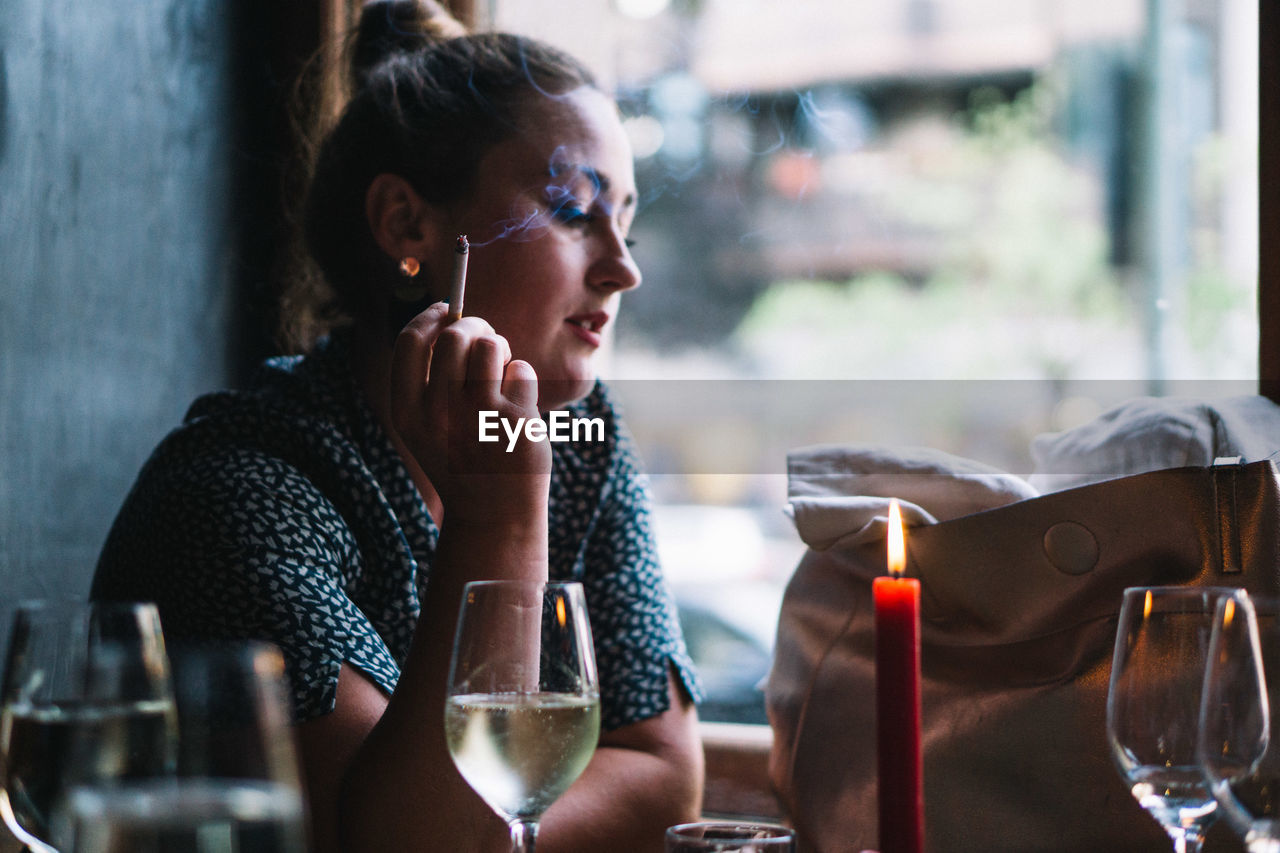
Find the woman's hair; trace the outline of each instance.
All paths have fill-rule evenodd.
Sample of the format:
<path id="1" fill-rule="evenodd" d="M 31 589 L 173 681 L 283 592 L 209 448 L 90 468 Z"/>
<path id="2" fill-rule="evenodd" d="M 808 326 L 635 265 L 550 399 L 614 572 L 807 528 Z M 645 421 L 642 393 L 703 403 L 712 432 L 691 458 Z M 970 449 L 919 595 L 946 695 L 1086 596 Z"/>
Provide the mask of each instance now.
<path id="1" fill-rule="evenodd" d="M 349 97 L 340 117 L 318 145 L 300 216 L 305 249 L 321 274 L 302 274 L 287 284 L 281 302 L 281 333 L 287 348 L 304 350 L 333 328 L 363 315 L 371 303 L 372 291 L 394 273 L 395 264 L 378 249 L 365 215 L 365 196 L 374 177 L 385 172 L 400 175 L 428 202 L 442 205 L 462 197 L 472 185 L 478 162 L 491 146 L 515 134 L 535 96 L 559 95 L 596 82 L 591 73 L 571 56 L 536 40 L 507 34 L 470 34 L 433 0 L 379 0 L 366 5 L 349 46 Z"/>

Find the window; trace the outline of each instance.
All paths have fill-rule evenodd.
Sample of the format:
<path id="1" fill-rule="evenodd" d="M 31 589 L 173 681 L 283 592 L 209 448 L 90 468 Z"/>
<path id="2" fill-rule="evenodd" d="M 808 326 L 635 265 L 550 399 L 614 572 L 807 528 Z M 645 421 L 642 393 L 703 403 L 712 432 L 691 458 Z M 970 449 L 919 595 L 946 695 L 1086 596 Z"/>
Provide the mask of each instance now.
<path id="1" fill-rule="evenodd" d="M 785 450 L 825 441 L 925 445 L 1026 474 L 1032 435 L 1077 424 L 1122 399 L 1142 394 L 1251 394 L 1257 386 L 1257 3 L 1244 0 L 1058 0 L 1013 4 L 996 0 L 491 0 L 491 23 L 558 43 L 592 65 L 616 90 L 636 152 L 642 204 L 633 236 L 646 284 L 626 299 L 609 371 L 653 476 L 664 558 L 695 638 L 707 637 L 703 665 L 724 656 L 741 664 L 768 647 L 772 614 L 801 548 L 783 515 Z"/>

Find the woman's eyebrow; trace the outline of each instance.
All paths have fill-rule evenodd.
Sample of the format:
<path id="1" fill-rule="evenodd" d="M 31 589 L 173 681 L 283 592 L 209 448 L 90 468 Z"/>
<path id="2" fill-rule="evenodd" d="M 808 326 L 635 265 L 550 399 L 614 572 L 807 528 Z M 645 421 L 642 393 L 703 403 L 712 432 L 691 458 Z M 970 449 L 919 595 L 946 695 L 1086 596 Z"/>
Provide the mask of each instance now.
<path id="1" fill-rule="evenodd" d="M 577 172 L 585 176 L 592 182 L 596 189 L 597 195 L 602 195 L 610 191 L 613 185 L 611 179 L 605 174 L 586 164 L 574 164 L 570 167 Z M 637 200 L 635 192 L 630 192 L 621 200 L 620 207 L 627 208 L 635 206 Z"/>

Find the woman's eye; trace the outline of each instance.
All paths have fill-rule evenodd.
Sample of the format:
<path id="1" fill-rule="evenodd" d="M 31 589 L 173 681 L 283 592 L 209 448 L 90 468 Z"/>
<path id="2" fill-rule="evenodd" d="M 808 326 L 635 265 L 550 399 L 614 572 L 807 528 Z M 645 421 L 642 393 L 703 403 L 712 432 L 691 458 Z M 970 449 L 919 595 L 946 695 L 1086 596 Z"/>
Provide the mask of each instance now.
<path id="1" fill-rule="evenodd" d="M 557 220 L 565 224 L 584 225 L 591 221 L 592 216 L 578 206 L 570 204 L 566 204 L 553 208 L 553 214 Z"/>

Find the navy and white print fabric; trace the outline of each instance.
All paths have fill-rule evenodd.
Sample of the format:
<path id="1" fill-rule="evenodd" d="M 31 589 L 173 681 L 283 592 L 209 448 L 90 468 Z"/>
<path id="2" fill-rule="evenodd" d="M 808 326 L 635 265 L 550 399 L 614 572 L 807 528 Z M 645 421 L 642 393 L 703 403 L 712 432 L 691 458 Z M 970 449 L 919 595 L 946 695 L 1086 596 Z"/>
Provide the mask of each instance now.
<path id="1" fill-rule="evenodd" d="M 394 689 L 421 611 L 438 533 L 405 467 L 353 382 L 342 338 L 334 337 L 308 356 L 270 359 L 247 390 L 202 396 L 191 408 L 183 425 L 165 438 L 145 465 L 110 531 L 94 578 L 93 597 L 156 601 L 167 636 L 174 641 L 249 638 L 274 642 L 286 654 L 297 720 L 313 719 L 334 709 L 338 673 L 344 661 L 362 670 L 389 694 Z M 571 417 L 603 418 L 606 441 L 555 443 L 550 510 L 550 572 L 552 579 L 581 581 L 585 587 L 601 680 L 603 726 L 608 730 L 653 716 L 668 708 L 667 675 L 672 667 L 695 700 L 702 697 L 655 554 L 646 482 L 608 392 L 601 384 L 570 410 Z"/>

